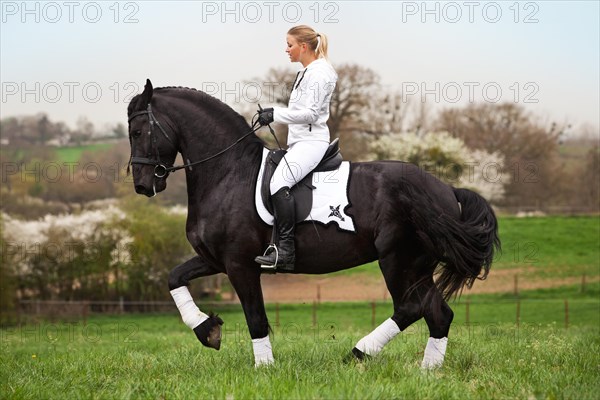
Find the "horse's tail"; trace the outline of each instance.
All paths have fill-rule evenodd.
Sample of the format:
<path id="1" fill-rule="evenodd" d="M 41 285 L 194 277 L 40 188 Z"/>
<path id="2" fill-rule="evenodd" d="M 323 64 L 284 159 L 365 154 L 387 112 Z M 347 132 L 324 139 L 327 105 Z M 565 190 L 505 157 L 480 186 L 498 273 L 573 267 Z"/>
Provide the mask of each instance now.
<path id="1" fill-rule="evenodd" d="M 454 294 L 459 294 L 464 286 L 470 288 L 476 279 L 482 280 L 487 277 L 494 257 L 494 253 L 501 248 L 496 217 L 492 208 L 484 198 L 471 190 L 454 188 L 454 193 L 461 207 L 461 215 L 459 219 L 444 213 L 437 211 L 432 202 L 428 202 L 432 207 L 424 204 L 420 207 L 413 208 L 411 219 L 416 230 L 417 236 L 426 249 L 438 262 L 438 266 L 436 270 L 437 278 L 434 285 L 429 291 L 423 300 L 423 307 L 431 306 L 433 310 L 437 310 L 440 300 L 437 290 L 446 301 Z"/>
<path id="2" fill-rule="evenodd" d="M 446 242 L 447 246 L 444 250 L 443 266 L 437 280 L 436 285 L 446 300 L 454 294 L 460 291 L 465 285 L 470 288 L 476 279 L 486 279 L 492 264 L 495 251 L 500 250 L 501 245 L 498 233 L 498 226 L 495 214 L 491 206 L 482 196 L 470 190 L 453 188 L 455 195 L 461 206 L 461 216 L 458 230 L 450 242 Z"/>

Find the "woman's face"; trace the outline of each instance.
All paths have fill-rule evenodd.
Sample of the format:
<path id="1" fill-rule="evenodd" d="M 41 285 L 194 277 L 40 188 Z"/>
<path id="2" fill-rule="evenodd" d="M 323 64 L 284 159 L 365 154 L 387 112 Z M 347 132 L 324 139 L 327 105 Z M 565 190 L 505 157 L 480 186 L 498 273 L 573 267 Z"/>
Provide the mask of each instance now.
<path id="1" fill-rule="evenodd" d="M 306 50 L 306 44 L 302 43 L 298 43 L 295 37 L 288 34 L 287 37 L 287 45 L 286 52 L 289 56 L 291 62 L 300 62 L 301 54 Z"/>

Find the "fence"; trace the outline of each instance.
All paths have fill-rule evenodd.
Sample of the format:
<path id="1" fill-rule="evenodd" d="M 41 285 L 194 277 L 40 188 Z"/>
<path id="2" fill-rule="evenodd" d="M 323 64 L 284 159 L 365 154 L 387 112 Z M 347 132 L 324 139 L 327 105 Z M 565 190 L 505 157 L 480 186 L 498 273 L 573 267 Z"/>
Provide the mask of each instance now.
<path id="1" fill-rule="evenodd" d="M 126 301 L 122 299 L 118 301 L 72 301 L 50 300 L 20 300 L 16 309 L 16 318 L 18 323 L 31 318 L 48 319 L 52 320 L 65 319 L 78 319 L 86 323 L 89 315 L 94 314 L 115 314 L 138 313 L 157 313 L 178 312 L 176 307 L 173 301 Z M 207 306 L 216 308 L 239 303 L 234 301 L 221 301 L 210 303 L 202 303 Z"/>
<path id="2" fill-rule="evenodd" d="M 506 322 L 511 319 L 508 315 L 512 313 L 512 319 L 517 328 L 523 323 L 536 323 L 540 314 L 544 320 L 553 319 L 568 329 L 571 323 L 572 315 L 584 309 L 600 316 L 600 301 L 592 299 L 527 299 L 475 300 L 467 299 L 450 305 L 458 317 L 454 322 L 460 321 L 467 326 L 485 323 L 493 323 L 499 314 L 503 314 L 501 319 Z M 142 312 L 147 313 L 171 313 L 175 316 L 180 315 L 172 301 L 132 301 L 21 301 L 16 323 L 21 324 L 37 319 L 46 320 L 77 320 L 86 325 L 90 315 L 104 313 L 122 314 Z M 361 308 L 364 312 L 359 313 L 367 319 L 370 311 L 370 319 L 373 329 L 382 320 L 390 316 L 392 300 L 355 303 L 342 303 Z M 214 310 L 239 309 L 239 302 L 199 303 L 202 310 Z M 319 312 L 321 304 L 315 300 L 311 303 L 296 306 L 304 307 L 311 315 L 313 327 L 319 325 Z M 282 304 L 278 302 L 267 305 L 268 313 L 275 326 L 280 326 Z M 529 312 L 524 313 L 525 306 Z M 494 310 L 490 315 L 490 309 Z"/>
<path id="3" fill-rule="evenodd" d="M 129 301 L 122 299 L 115 301 L 71 301 L 49 300 L 22 300 L 17 303 L 15 318 L 18 324 L 34 319 L 64 320 L 75 319 L 86 323 L 89 316 L 93 314 L 163 313 L 179 314 L 173 301 Z M 551 313 L 555 319 L 563 322 L 565 328 L 569 327 L 572 318 L 574 301 L 578 306 L 587 301 L 583 299 L 520 299 L 519 276 L 515 273 L 513 283 L 512 298 L 490 300 L 472 299 L 467 295 L 459 302 L 452 303 L 452 309 L 460 311 L 465 324 L 477 323 L 481 318 L 473 317 L 473 309 L 482 305 L 498 304 L 509 305 L 513 308 L 513 320 L 518 327 L 523 321 L 523 306 L 532 304 L 553 303 Z M 360 302 L 369 306 L 371 325 L 375 327 L 378 320 L 382 319 L 384 315 L 389 316 L 391 303 L 387 290 L 382 290 L 382 297 Z M 322 283 L 316 283 L 312 301 L 305 301 L 311 309 L 313 327 L 318 324 L 319 306 L 323 300 L 322 291 Z M 200 308 L 204 310 L 210 309 L 219 310 L 233 307 L 238 308 L 239 302 L 234 295 L 228 300 L 199 302 Z M 275 324 L 279 326 L 281 305 L 286 303 L 275 302 L 267 305 L 270 317 L 275 317 Z M 579 292 L 585 293 L 587 289 L 589 278 L 582 274 Z M 587 300 L 588 304 L 600 305 L 599 301 Z M 385 306 L 385 311 L 378 310 L 379 306 Z"/>

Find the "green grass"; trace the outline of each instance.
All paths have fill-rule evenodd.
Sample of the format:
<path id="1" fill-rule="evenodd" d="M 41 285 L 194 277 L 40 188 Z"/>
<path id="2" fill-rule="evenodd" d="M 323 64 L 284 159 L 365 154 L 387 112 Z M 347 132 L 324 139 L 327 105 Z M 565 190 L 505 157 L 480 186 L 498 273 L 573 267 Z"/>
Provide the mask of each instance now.
<path id="1" fill-rule="evenodd" d="M 111 143 L 96 143 L 98 144 L 82 145 L 83 146 L 63 147 L 57 148 L 55 149 L 57 160 L 60 162 L 64 162 L 71 163 L 79 161 L 81 157 L 84 152 L 93 152 L 107 150 L 115 145 Z"/>
<path id="2" fill-rule="evenodd" d="M 240 306 L 223 307 L 219 312 L 225 321 L 223 343 L 220 352 L 203 348 L 176 314 L 156 315 L 92 316 L 86 323 L 40 322 L 0 331 L 0 397 L 5 398 L 313 398 L 321 399 L 362 398 L 552 398 L 595 399 L 600 389 L 600 331 L 598 317 L 600 285 L 593 283 L 583 295 L 570 287 L 539 292 L 525 292 L 521 298 L 522 318 L 518 328 L 514 322 L 515 299 L 484 295 L 471 297 L 471 324 L 465 325 L 464 300 L 453 306 L 456 314 L 444 367 L 438 371 L 424 374 L 419 367 L 428 334 L 424 323 L 419 322 L 400 334 L 378 357 L 363 363 L 344 363 L 343 359 L 356 342 L 371 329 L 371 305 L 367 303 L 322 304 L 317 307 L 317 327 L 312 327 L 312 304 L 281 305 L 279 326 L 274 324 L 275 305 L 269 305 L 268 311 L 273 328 L 272 340 L 276 362 L 272 367 L 255 369 L 250 341 Z M 564 329 L 562 299 L 572 295 L 573 315 L 568 329 Z M 391 303 L 377 303 L 376 324 L 389 316 Z M 558 299 L 558 308 L 553 309 L 553 299 Z"/>
<path id="3" fill-rule="evenodd" d="M 571 217 L 554 216 L 538 218 L 527 218 L 505 217 L 499 219 L 499 227 L 500 235 L 503 245 L 503 252 L 495 260 L 493 268 L 504 269 L 532 267 L 536 269 L 535 274 L 550 277 L 573 276 L 580 276 L 584 273 L 595 276 L 600 275 L 600 216 Z"/>

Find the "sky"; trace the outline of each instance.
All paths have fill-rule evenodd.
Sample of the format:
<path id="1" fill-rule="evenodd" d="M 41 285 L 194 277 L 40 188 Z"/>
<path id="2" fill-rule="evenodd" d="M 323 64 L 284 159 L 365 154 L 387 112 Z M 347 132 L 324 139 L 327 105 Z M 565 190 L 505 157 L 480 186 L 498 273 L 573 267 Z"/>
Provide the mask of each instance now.
<path id="1" fill-rule="evenodd" d="M 264 75 L 272 67 L 303 68 L 299 63 L 290 64 L 285 52 L 286 31 L 294 25 L 307 24 L 329 37 L 329 58 L 333 65 L 355 63 L 372 69 L 379 74 L 384 89 L 403 91 L 405 102 L 425 102 L 434 109 L 464 106 L 470 102 L 517 102 L 542 120 L 571 124 L 574 131 L 585 125 L 598 128 L 600 124 L 600 1 L 372 1 L 289 2 L 285 1 L 228 2 L 218 1 L 67 1 L 45 2 L 1 1 L 0 44 L 1 118 L 46 112 L 52 121 L 63 121 L 74 128 L 78 119 L 86 117 L 99 128 L 126 121 L 127 104 L 133 95 L 142 91 L 146 78 L 150 78 L 154 86 L 185 86 L 203 90 L 239 109 L 245 103 L 259 101 L 264 107 L 269 104 L 268 94 L 256 92 L 256 85 L 247 82 Z"/>

